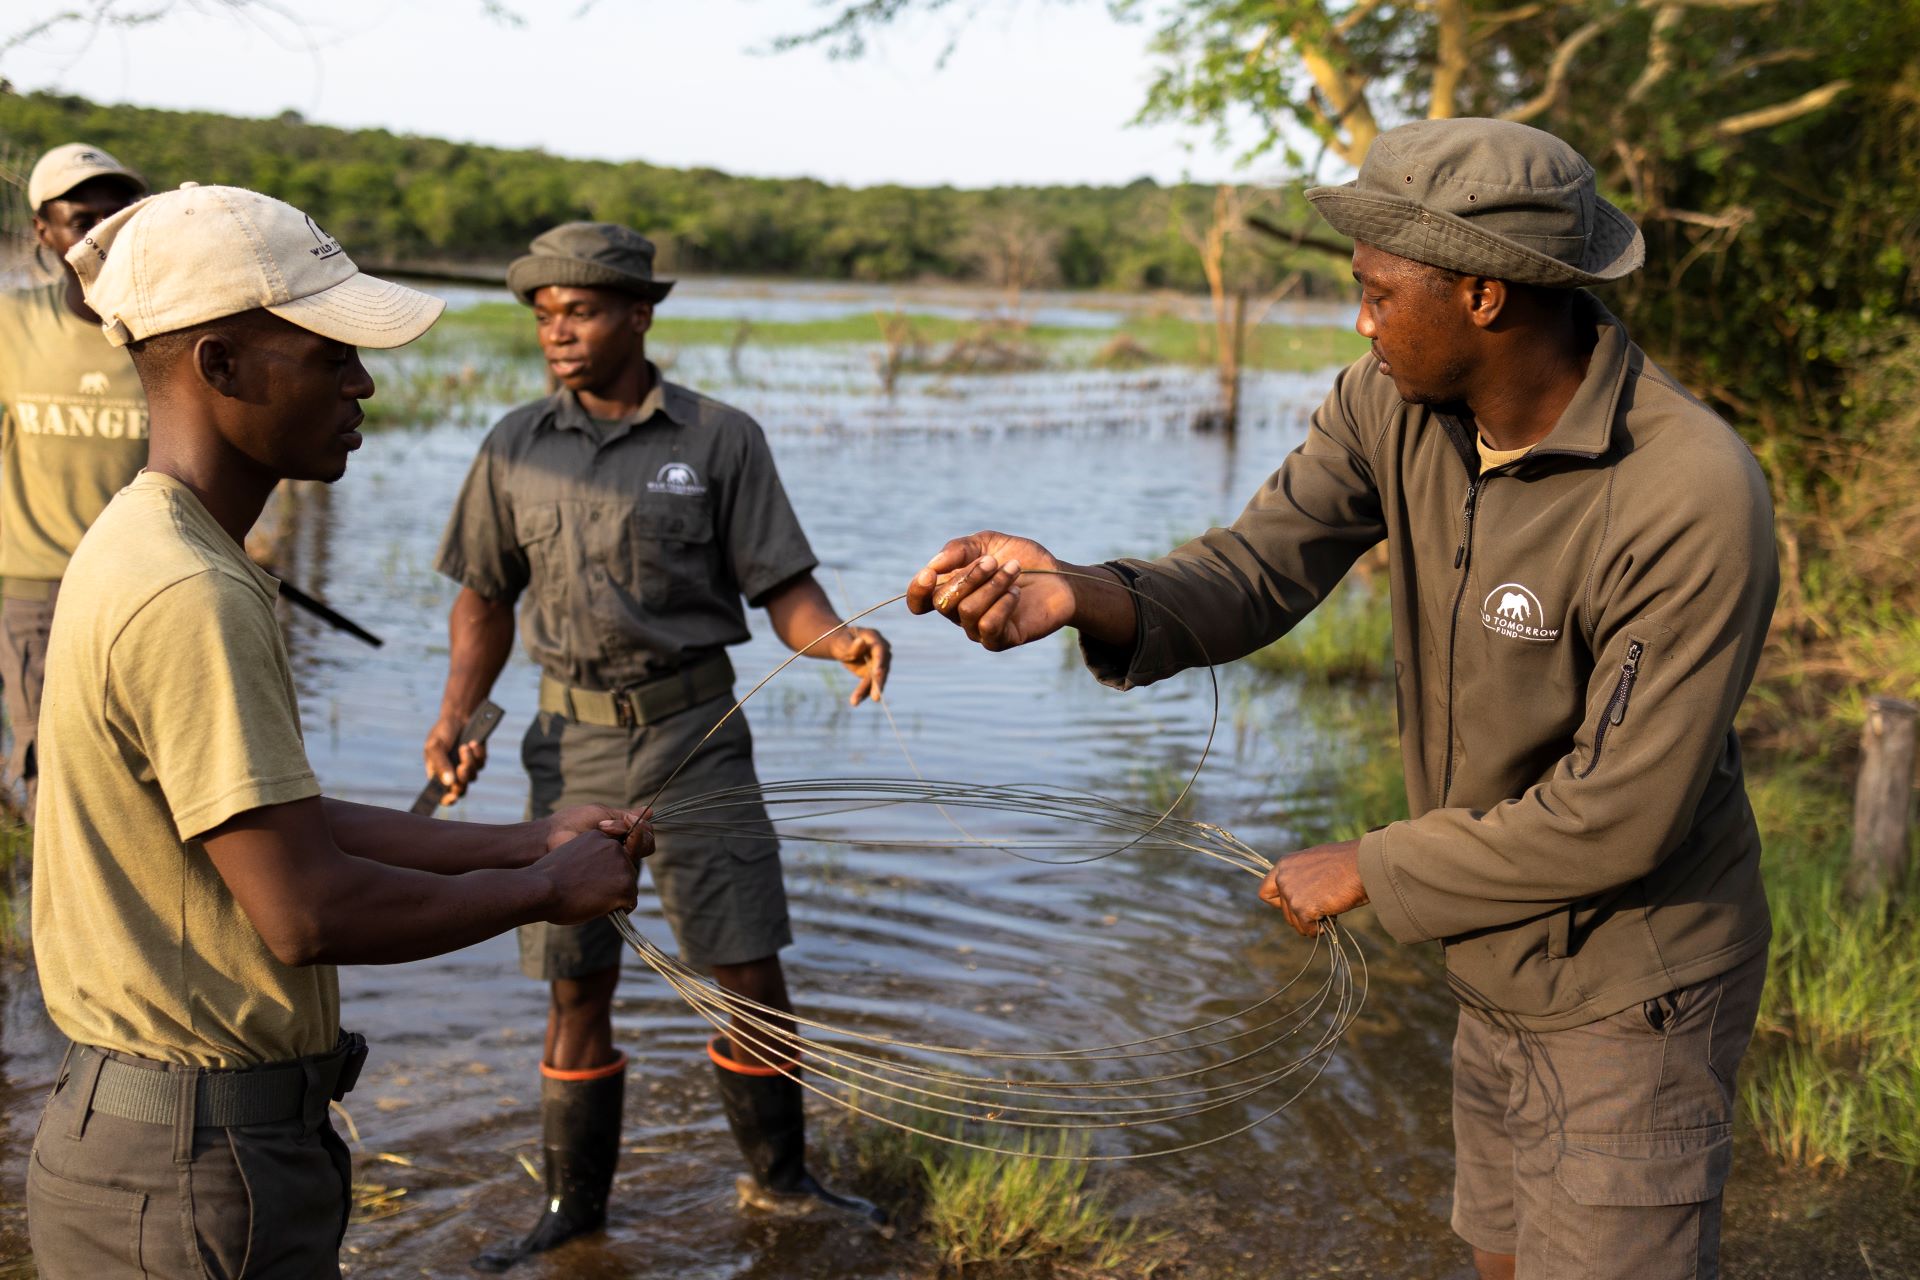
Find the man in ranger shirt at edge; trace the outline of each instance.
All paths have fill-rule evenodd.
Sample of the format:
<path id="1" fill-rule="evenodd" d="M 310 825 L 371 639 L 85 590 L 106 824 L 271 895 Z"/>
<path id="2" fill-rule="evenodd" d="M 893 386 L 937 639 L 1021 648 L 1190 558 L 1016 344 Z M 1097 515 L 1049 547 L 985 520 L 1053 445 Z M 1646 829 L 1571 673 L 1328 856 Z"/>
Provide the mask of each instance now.
<path id="1" fill-rule="evenodd" d="M 48 634 L 62 576 L 80 538 L 114 494 L 131 481 L 147 459 L 146 399 L 129 356 L 106 341 L 65 253 L 93 227 L 146 193 L 144 181 L 106 152 L 84 143 L 70 143 L 48 151 L 31 170 L 27 190 L 38 246 L 60 263 L 61 276 L 53 282 L 0 295 L 0 580 L 0 672 L 13 739 L 7 779 L 24 784 L 27 817 L 33 816 L 38 769 L 35 740 Z"/>
<path id="2" fill-rule="evenodd" d="M 1340 374 L 1301 444 L 1235 520 L 1154 561 L 1123 560 L 1090 569 L 1097 582 L 1019 574 L 1063 565 L 1038 543 L 989 531 L 950 542 L 910 584 L 909 608 L 941 611 L 989 649 L 1005 649 L 1075 625 L 1092 672 L 1121 689 L 1257 650 L 1300 622 L 1371 545 L 1387 542 L 1403 762 L 1412 817 L 1360 838 L 1282 856 L 1260 892 L 1300 933 L 1366 902 L 1401 942 L 1443 941 L 1450 984 L 1462 1005 L 1453 1053 L 1456 1178 L 1452 1221 L 1482 1276 L 1545 1280 L 1696 1280 L 1717 1276 L 1721 1197 L 1730 1163 L 1734 1076 L 1755 1022 L 1771 927 L 1733 721 L 1766 636 L 1778 582 L 1768 487 L 1751 453 L 1728 426 L 1655 366 L 1584 287 L 1624 278 L 1645 259 L 1638 228 L 1596 194 L 1592 168 L 1558 138 L 1510 121 L 1416 121 L 1378 137 L 1354 182 L 1307 193 L 1325 218 L 1353 240 L 1362 333 L 1375 350 Z"/>
<path id="3" fill-rule="evenodd" d="M 362 275 L 341 247 L 295 208 L 250 191 L 190 185 L 141 202 L 94 227 L 70 254 L 108 339 L 131 353 L 152 410 L 149 466 L 108 504 L 72 556 L 50 642 L 43 736 L 47 761 L 35 834 L 32 919 L 35 960 L 49 1017 L 72 1042 L 36 1130 L 25 1183 L 36 1271 L 45 1280 L 236 1275 L 293 1280 L 334 1274 L 350 1206 L 350 1157 L 329 1123 L 329 1102 L 352 1088 L 366 1044 L 340 1029 L 336 963 L 393 963 L 447 952 L 534 920 L 570 924 L 633 907 L 637 873 L 618 837 L 649 847 L 635 815 L 587 805 L 538 821 L 496 827 L 434 820 L 324 797 L 306 759 L 287 656 L 273 609 L 277 583 L 244 555 L 242 540 L 280 479 L 340 480 L 374 388 L 356 347 L 395 347 L 418 337 L 441 311 L 437 299 Z"/>

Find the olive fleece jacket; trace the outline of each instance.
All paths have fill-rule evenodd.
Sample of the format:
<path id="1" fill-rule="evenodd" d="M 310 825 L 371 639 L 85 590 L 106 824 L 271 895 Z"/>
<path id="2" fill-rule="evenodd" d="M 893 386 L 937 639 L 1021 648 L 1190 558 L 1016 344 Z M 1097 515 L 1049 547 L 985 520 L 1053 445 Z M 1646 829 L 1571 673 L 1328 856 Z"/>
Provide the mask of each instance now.
<path id="1" fill-rule="evenodd" d="M 1388 542 L 1397 697 L 1411 819 L 1372 832 L 1360 842 L 1360 876 L 1385 928 L 1403 942 L 1443 940 L 1450 982 L 1465 1006 L 1516 1026 L 1545 1031 L 1580 1025 L 1728 969 L 1766 948 L 1771 925 L 1733 719 L 1757 665 L 1778 590 L 1769 489 L 1754 457 L 1731 429 L 1648 358 L 1596 300 L 1582 294 L 1578 315 L 1596 331 L 1586 379 L 1549 435 L 1526 456 L 1482 473 L 1471 425 L 1435 408 L 1404 403 L 1371 355 L 1344 370 L 1297 448 L 1228 529 L 1214 529 L 1157 561 L 1116 561 L 1148 598 L 1132 651 L 1086 644 L 1088 665 L 1118 688 L 1152 682 L 1189 666 L 1236 659 L 1286 633 L 1325 597 L 1363 551 Z"/>

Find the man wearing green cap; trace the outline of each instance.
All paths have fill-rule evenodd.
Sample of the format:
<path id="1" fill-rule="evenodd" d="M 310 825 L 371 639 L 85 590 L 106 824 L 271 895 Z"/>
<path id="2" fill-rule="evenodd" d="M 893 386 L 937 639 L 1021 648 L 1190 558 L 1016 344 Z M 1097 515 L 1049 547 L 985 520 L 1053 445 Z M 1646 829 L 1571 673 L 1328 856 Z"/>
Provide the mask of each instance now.
<path id="1" fill-rule="evenodd" d="M 649 836 L 634 814 L 591 806 L 508 827 L 444 822 L 323 798 L 304 751 L 293 683 L 273 605 L 277 584 L 241 550 L 246 533 L 280 479 L 338 481 L 360 442 L 361 402 L 375 390 L 356 348 L 399 346 L 419 336 L 441 311 L 437 299 L 362 274 L 337 242 L 297 209 L 249 190 L 191 185 L 139 202 L 88 230 L 68 255 L 109 343 L 130 353 L 153 411 L 149 466 L 113 498 L 74 551 L 51 634 L 43 730 L 47 761 L 35 837 L 32 918 L 35 961 L 48 1015 L 70 1041 L 28 1158 L 26 1201 L 35 1268 L 43 1279 L 335 1276 L 350 1204 L 350 1156 L 329 1122 L 329 1103 L 353 1088 L 367 1046 L 340 1028 L 336 963 L 393 963 L 443 953 L 531 921 L 576 922 L 634 906 L 637 867 Z"/>
<path id="2" fill-rule="evenodd" d="M 97 319 L 65 254 L 92 228 L 146 193 L 145 181 L 106 152 L 86 143 L 69 143 L 46 152 L 30 172 L 27 191 L 38 248 L 58 261 L 62 274 L 50 283 L 0 295 L 0 651 L 0 666 L 13 742 L 7 774 L 24 787 L 27 816 L 33 817 L 39 771 L 36 738 L 49 629 L 64 570 L 81 537 L 115 492 L 131 481 L 147 458 L 147 405 L 131 360 L 102 337 Z"/>
<path id="3" fill-rule="evenodd" d="M 948 543 L 910 584 L 909 608 L 944 613 L 990 650 L 1024 644 L 1072 624 L 1095 675 L 1122 689 L 1246 654 L 1284 634 L 1321 602 L 1364 550 L 1386 541 L 1409 820 L 1281 858 L 1260 892 L 1299 932 L 1370 901 L 1382 926 L 1402 942 L 1441 941 L 1461 1012 L 1454 1049 L 1455 1226 L 1484 1277 L 1671 1279 L 1717 1276 L 1721 1196 L 1730 1163 L 1734 1076 L 1754 1026 L 1770 927 L 1733 720 L 1758 661 L 1778 587 L 1768 485 L 1737 434 L 1651 362 L 1586 288 L 1622 278 L 1644 261 L 1638 228 L 1596 193 L 1592 168 L 1558 138 L 1512 122 L 1464 119 L 1410 123 L 1378 138 L 1353 183 L 1307 193 L 1331 224 L 1354 239 L 1360 331 L 1374 351 L 1340 374 L 1306 438 L 1235 520 L 1154 561 L 1122 560 L 1088 570 L 1100 583 L 1020 572 L 1065 566 L 1037 543 L 989 531 Z"/>
<path id="4" fill-rule="evenodd" d="M 789 647 L 841 662 L 858 677 L 852 703 L 879 696 L 890 658 L 886 640 L 868 628 L 845 628 L 811 573 L 817 563 L 784 492 L 761 428 L 743 413 L 662 379 L 644 352 L 654 307 L 673 284 L 653 277 L 654 246 L 629 228 L 572 222 L 541 235 L 509 269 L 508 286 L 530 308 L 556 392 L 507 414 L 483 443 L 445 533 L 438 567 L 462 586 L 450 616 L 450 669 L 439 720 L 425 744 L 426 769 L 457 797 L 485 761 L 479 745 L 458 742 L 461 727 L 490 690 L 512 648 L 516 604 L 528 653 L 541 666 L 540 712 L 522 744 L 533 815 L 577 803 L 647 805 L 670 779 L 665 801 L 757 785 L 745 715 L 725 716 L 734 703 L 727 647 L 749 639 L 743 603 L 765 608 L 775 631 Z M 484 1254 L 475 1265 L 495 1271 L 601 1225 L 617 1156 L 627 1057 L 614 1046 L 611 1016 L 622 942 L 604 920 L 578 928 L 521 930 L 522 969 L 553 993 L 541 1070 L 547 1193 L 541 1215 L 527 1237 Z M 775 835 L 758 798 L 703 814 L 704 833 L 661 831 L 650 874 L 684 959 L 727 990 L 790 1012 L 779 951 L 792 941 Z M 755 1051 L 755 1033 L 736 1028 L 707 1048 L 725 1111 L 750 1169 L 739 1181 L 743 1201 L 787 1213 L 825 1206 L 878 1222 L 874 1206 L 825 1190 L 806 1168 L 799 1064 Z"/>

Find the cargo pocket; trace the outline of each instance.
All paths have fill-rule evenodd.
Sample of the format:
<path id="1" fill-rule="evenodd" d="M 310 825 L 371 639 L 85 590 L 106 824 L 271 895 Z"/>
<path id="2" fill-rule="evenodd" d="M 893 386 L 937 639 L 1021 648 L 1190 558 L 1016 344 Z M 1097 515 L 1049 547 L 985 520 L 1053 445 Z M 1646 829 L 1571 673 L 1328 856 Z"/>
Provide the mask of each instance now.
<path id="1" fill-rule="evenodd" d="M 708 559 L 714 532 L 705 507 L 689 503 L 686 511 L 645 508 L 633 511 L 627 521 L 630 579 L 644 604 L 658 609 L 696 597 L 715 575 Z"/>
<path id="2" fill-rule="evenodd" d="M 1543 1273 L 1574 1275 L 1714 1276 L 1718 1252 L 1721 1196 L 1731 1163 L 1731 1126 L 1719 1125 L 1708 1128 L 1613 1138 L 1569 1136 L 1557 1164 L 1547 1220 L 1541 1227 Z"/>
<path id="3" fill-rule="evenodd" d="M 149 1197 L 142 1193 L 64 1178 L 49 1171 L 35 1152 L 30 1162 L 26 1192 L 30 1246 L 43 1275 L 58 1276 L 111 1273 L 145 1276 L 149 1274 L 143 1263 L 142 1230 Z"/>
<path id="4" fill-rule="evenodd" d="M 1644 1207 L 1694 1204 L 1717 1197 L 1723 1189 L 1731 1164 L 1732 1142 L 1729 1126 L 1714 1126 L 1708 1129 L 1607 1139 L 1604 1146 L 1591 1139 L 1584 1144 L 1570 1135 L 1556 1169 L 1556 1180 L 1575 1203 L 1588 1206 Z"/>

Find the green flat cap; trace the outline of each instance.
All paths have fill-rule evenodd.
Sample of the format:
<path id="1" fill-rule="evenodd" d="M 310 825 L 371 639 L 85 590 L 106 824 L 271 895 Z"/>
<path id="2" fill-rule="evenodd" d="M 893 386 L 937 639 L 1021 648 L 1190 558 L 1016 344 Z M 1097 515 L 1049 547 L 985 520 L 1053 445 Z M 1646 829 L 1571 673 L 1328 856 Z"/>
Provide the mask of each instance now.
<path id="1" fill-rule="evenodd" d="M 610 223 L 574 222 L 560 225 L 533 239 L 526 254 L 508 266 L 507 286 L 524 303 L 531 305 L 533 291 L 550 285 L 609 288 L 632 293 L 653 304 L 668 295 L 675 282 L 653 278 L 654 244 L 628 227 Z"/>
<path id="2" fill-rule="evenodd" d="M 1334 228 L 1353 239 L 1398 256 L 1463 273 L 1540 286 L 1568 288 L 1599 284 L 1623 278 L 1644 264 L 1645 242 L 1633 220 L 1597 194 L 1594 170 L 1576 150 L 1551 134 L 1509 120 L 1467 118 L 1416 121 L 1381 134 L 1371 145 L 1355 182 L 1308 190 L 1307 197 Z"/>

